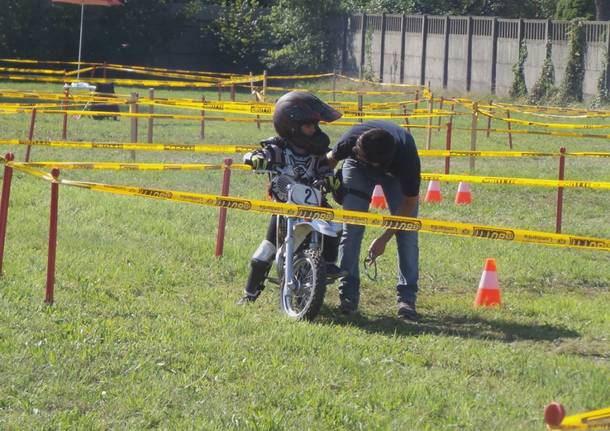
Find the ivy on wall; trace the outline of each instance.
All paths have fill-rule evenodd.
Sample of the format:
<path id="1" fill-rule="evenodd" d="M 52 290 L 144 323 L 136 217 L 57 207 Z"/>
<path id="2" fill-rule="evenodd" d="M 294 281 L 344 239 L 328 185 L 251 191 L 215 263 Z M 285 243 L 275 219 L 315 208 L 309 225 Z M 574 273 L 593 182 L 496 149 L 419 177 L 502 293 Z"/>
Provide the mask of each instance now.
<path id="1" fill-rule="evenodd" d="M 528 102 L 534 104 L 541 104 L 553 98 L 557 92 L 557 88 L 555 86 L 555 72 L 552 60 L 552 44 L 551 40 L 546 40 L 546 49 L 545 58 L 540 75 L 533 87 L 528 98 Z"/>
<path id="2" fill-rule="evenodd" d="M 562 105 L 583 101 L 583 85 L 585 70 L 585 62 L 586 43 L 584 27 L 584 22 L 579 19 L 572 21 L 568 33 L 568 41 L 569 55 L 563 80 L 559 88 L 556 102 Z"/>
<path id="3" fill-rule="evenodd" d="M 609 59 L 606 53 L 602 66 L 602 72 L 598 80 L 597 87 L 597 94 L 593 100 L 592 99 L 591 105 L 594 109 L 610 103 L 610 91 L 608 87 L 607 67 Z"/>
<path id="4" fill-rule="evenodd" d="M 512 68 L 514 76 L 514 79 L 510 89 L 510 97 L 516 98 L 525 97 L 527 94 L 527 88 L 525 80 L 524 69 L 524 65 L 528 55 L 527 44 L 526 46 L 525 40 L 522 40 L 520 46 L 519 51 L 519 55 L 517 63 Z"/>
<path id="5" fill-rule="evenodd" d="M 362 76 L 363 79 L 371 81 L 379 81 L 375 74 L 375 68 L 373 64 L 373 32 L 374 34 L 373 28 L 367 27 L 365 37 L 365 44 L 364 48 L 365 52 L 365 64 L 363 65 Z"/>

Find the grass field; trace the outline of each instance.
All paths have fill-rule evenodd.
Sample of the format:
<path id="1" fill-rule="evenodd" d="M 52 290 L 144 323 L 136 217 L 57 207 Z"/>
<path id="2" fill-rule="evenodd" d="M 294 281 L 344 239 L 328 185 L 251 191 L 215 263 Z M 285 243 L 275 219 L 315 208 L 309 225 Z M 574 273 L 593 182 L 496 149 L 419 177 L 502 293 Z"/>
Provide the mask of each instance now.
<path id="1" fill-rule="evenodd" d="M 250 256 L 265 232 L 267 215 L 235 211 L 229 213 L 224 256 L 216 260 L 214 253 L 218 209 L 105 194 L 61 186 L 55 305 L 44 306 L 50 186 L 47 182 L 16 172 L 13 179 L 3 277 L 0 281 L 0 429 L 290 429 L 543 430 L 542 407 L 553 399 L 562 402 L 570 413 L 610 406 L 610 257 L 607 253 L 427 234 L 420 234 L 420 294 L 418 304 L 423 319 L 415 325 L 395 318 L 395 247 L 392 243 L 380 261 L 378 281 L 363 280 L 360 316 L 347 318 L 339 313 L 337 287 L 330 286 L 321 315 L 314 323 L 292 322 L 278 312 L 277 287 L 270 285 L 255 305 L 244 309 L 233 304 L 242 292 Z M 420 217 L 554 232 L 556 190 L 552 188 L 474 185 L 472 206 L 453 205 L 456 183 L 443 183 L 443 203 L 420 205 Z M 220 192 L 220 172 L 64 171 L 63 178 L 211 193 Z M 605 190 L 565 189 L 563 232 L 610 238 L 610 201 Z M 476 174 L 554 179 L 557 175 L 557 159 L 556 158 L 477 159 Z M 129 120 L 98 121 L 86 117 L 70 120 L 68 140 L 129 141 Z M 206 143 L 252 144 L 274 133 L 269 125 L 206 123 Z M 610 151 L 609 140 L 513 136 L 516 150 L 557 151 L 562 145 L 573 151 Z M 504 304 L 498 309 L 474 309 L 472 305 L 485 259 L 496 258 Z M 128 161 L 128 153 L 117 151 L 32 148 L 33 161 Z M 198 122 L 156 121 L 154 142 L 199 144 Z M 610 181 L 608 161 L 602 158 L 567 158 L 566 179 Z M 138 152 L 138 162 L 221 162 L 225 155 Z M 236 170 L 232 175 L 231 195 L 263 197 L 264 178 Z M 27 138 L 29 115 L 0 115 L 0 138 Z M 61 115 L 40 115 L 36 124 L 35 139 L 60 139 Z M 480 133 L 479 149 L 507 149 L 507 136 Z M 423 172 L 442 172 L 444 159 L 422 158 Z M 469 149 L 470 132 L 456 131 L 453 148 Z M 53 86 L 3 83 L 0 88 L 60 90 Z M 201 97 L 201 93 L 158 90 L 158 97 Z M 452 173 L 467 173 L 468 158 L 452 161 Z M 432 148 L 444 148 L 444 133 L 433 132 Z M 23 161 L 24 147 L 7 147 L 1 152 L 12 151 Z M 346 127 L 326 127 L 334 141 Z M 416 143 L 423 149 L 425 131 L 415 130 Z M 469 127 L 470 117 L 458 117 L 456 126 Z M 368 228 L 365 247 L 377 232 Z M 145 120 L 139 135 L 146 136 Z"/>

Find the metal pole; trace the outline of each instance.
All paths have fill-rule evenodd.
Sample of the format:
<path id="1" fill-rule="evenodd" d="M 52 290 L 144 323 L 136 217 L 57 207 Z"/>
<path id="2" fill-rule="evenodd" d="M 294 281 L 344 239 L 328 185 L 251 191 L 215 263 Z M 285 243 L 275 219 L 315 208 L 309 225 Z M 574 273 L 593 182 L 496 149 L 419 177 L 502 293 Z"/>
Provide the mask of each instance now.
<path id="1" fill-rule="evenodd" d="M 36 117 L 36 112 L 37 112 L 36 108 L 33 108 L 32 111 L 30 124 L 28 136 L 28 140 L 31 141 L 33 140 L 34 132 Z M 30 161 L 31 145 L 28 144 L 26 149 L 25 160 L 26 163 Z"/>
<path id="2" fill-rule="evenodd" d="M 387 20 L 385 11 L 380 19 L 382 20 L 381 25 L 381 37 L 379 67 L 379 78 L 380 82 L 384 82 L 384 73 L 385 47 L 386 25 Z"/>
<path id="3" fill-rule="evenodd" d="M 49 229 L 48 257 L 47 272 L 45 303 L 52 305 L 53 303 L 54 287 L 55 276 L 56 256 L 57 232 L 58 210 L 58 199 L 59 183 L 56 181 L 60 173 L 59 169 L 55 168 L 50 172 L 54 179 L 51 185 L 50 220 Z"/>
<path id="4" fill-rule="evenodd" d="M 6 164 L 5 163 L 2 187 L 2 193 L 0 203 L 0 278 L 2 275 L 3 261 L 5 246 L 6 230 L 7 226 L 9 202 L 10 202 L 10 194 L 12 175 L 13 168 Z M 6 153 L 5 158 L 6 162 L 10 162 L 15 159 L 13 153 Z"/>
<path id="5" fill-rule="evenodd" d="M 226 220 L 227 212 L 227 208 L 221 207 L 219 211 L 219 223 L 218 228 L 215 255 L 216 257 L 220 257 L 223 253 L 225 232 Z M 221 193 L 222 196 L 228 196 L 229 192 L 231 171 L 232 159 L 228 158 L 224 160 L 225 169 L 224 170 L 223 181 Z"/>
<path id="6" fill-rule="evenodd" d="M 445 15 L 444 24 L 444 41 L 443 64 L 443 75 L 442 84 L 444 89 L 448 88 L 447 87 L 448 81 L 448 71 L 449 49 L 450 22 L 450 17 Z"/>
<path id="7" fill-rule="evenodd" d="M 403 12 L 401 19 L 401 34 L 400 57 L 400 76 L 399 81 L 401 84 L 404 83 L 405 60 L 406 40 L 406 16 Z"/>
<path id="8" fill-rule="evenodd" d="M 557 196 L 556 224 L 556 233 L 561 233 L 562 225 L 562 219 L 563 197 L 563 187 L 558 187 Z M 564 180 L 565 166 L 565 155 L 566 149 L 563 147 L 560 148 L 559 170 L 558 179 L 560 180 Z"/>
<path id="9" fill-rule="evenodd" d="M 363 122 L 362 118 L 363 112 L 362 113 L 363 107 L 363 96 L 362 94 L 358 94 L 357 105 L 358 115 L 360 118 L 359 117 L 359 122 Z"/>
<path id="10" fill-rule="evenodd" d="M 428 19 L 427 15 L 423 15 L 422 18 L 421 44 L 421 52 L 420 75 L 420 85 L 425 85 L 426 71 L 427 42 L 428 26 Z"/>
<path id="11" fill-rule="evenodd" d="M 85 2 L 81 3 L 81 12 L 80 27 L 79 46 L 78 57 L 77 74 L 77 78 L 76 76 L 77 81 L 79 80 L 81 64 L 82 41 L 83 35 L 83 27 L 84 7 L 84 3 Z"/>

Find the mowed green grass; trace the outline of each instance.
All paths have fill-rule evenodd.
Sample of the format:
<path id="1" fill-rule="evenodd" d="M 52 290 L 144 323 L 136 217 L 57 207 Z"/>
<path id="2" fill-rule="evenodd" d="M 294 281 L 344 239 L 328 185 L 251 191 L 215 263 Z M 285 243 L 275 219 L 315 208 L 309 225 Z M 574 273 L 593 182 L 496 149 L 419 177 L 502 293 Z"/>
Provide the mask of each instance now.
<path id="1" fill-rule="evenodd" d="M 290 321 L 278 312 L 277 287 L 270 285 L 255 305 L 244 309 L 233 304 L 243 290 L 250 256 L 264 234 L 268 216 L 250 212 L 230 211 L 223 258 L 214 258 L 218 209 L 192 205 L 119 196 L 61 186 L 55 305 L 44 306 L 50 184 L 16 172 L 13 179 L 3 277 L 0 282 L 0 427 L 4 429 L 287 429 L 542 430 L 542 407 L 553 399 L 562 402 L 570 413 L 610 406 L 610 256 L 606 253 L 421 233 L 420 290 L 418 305 L 423 319 L 415 325 L 395 318 L 396 257 L 393 243 L 380 261 L 377 281 L 363 280 L 360 316 L 347 318 L 338 313 L 337 285 L 330 286 L 322 313 L 314 323 Z M 453 205 L 457 183 L 442 183 L 443 202 L 436 205 L 421 203 L 420 217 L 554 232 L 556 189 L 473 184 L 473 205 Z M 221 191 L 221 172 L 63 171 L 62 178 L 213 193 Z M 565 189 L 563 232 L 610 238 L 610 201 L 605 190 Z M 477 159 L 475 174 L 556 179 L 558 160 L 553 158 Z M 610 151 L 608 140 L 514 135 L 516 150 Z M 129 141 L 129 121 L 96 121 L 86 117 L 69 122 L 69 140 Z M 205 143 L 252 144 L 274 133 L 269 125 L 208 122 Z M 484 260 L 490 256 L 497 260 L 503 305 L 495 309 L 472 308 Z M 129 161 L 127 152 L 32 148 L 34 161 Z M 565 178 L 610 182 L 607 158 L 567 158 Z M 156 121 L 155 142 L 199 144 L 198 122 Z M 231 195 L 262 198 L 265 179 L 248 172 L 232 172 Z M 137 161 L 192 162 L 221 162 L 223 158 L 241 156 L 138 152 Z M 0 115 L 1 138 L 26 138 L 29 115 Z M 36 139 L 60 139 L 61 116 L 46 114 L 37 118 Z M 479 134 L 478 149 L 507 149 L 507 136 Z M 442 172 L 444 159 L 422 158 L 423 172 Z M 455 131 L 452 148 L 469 149 L 469 131 Z M 159 97 L 200 97 L 201 93 L 158 90 Z M 468 159 L 454 159 L 451 173 L 468 173 Z M 54 86 L 3 83 L 0 88 L 50 89 Z M 433 132 L 432 148 L 444 148 L 444 133 Z M 335 141 L 346 127 L 325 127 Z M 425 131 L 414 131 L 419 148 L 424 148 Z M 7 147 L 1 151 L 14 151 L 22 161 L 25 148 Z M 456 126 L 469 127 L 470 117 L 458 117 Z M 379 231 L 367 229 L 365 248 Z M 142 121 L 141 136 L 146 136 L 146 121 Z"/>

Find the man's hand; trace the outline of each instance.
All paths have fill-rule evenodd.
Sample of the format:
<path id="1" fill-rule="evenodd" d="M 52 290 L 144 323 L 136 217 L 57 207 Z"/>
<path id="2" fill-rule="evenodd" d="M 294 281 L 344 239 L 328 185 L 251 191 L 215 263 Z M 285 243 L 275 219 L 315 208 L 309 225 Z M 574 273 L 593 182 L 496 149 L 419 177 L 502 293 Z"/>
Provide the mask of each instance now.
<path id="1" fill-rule="evenodd" d="M 337 191 L 341 186 L 342 185 L 340 180 L 336 177 L 333 175 L 329 175 L 331 176 L 327 176 L 324 180 L 324 183 L 328 191 L 333 193 Z"/>
<path id="2" fill-rule="evenodd" d="M 376 262 L 374 261 L 385 252 L 385 248 L 388 240 L 382 235 L 374 240 L 369 247 L 368 252 L 367 261 L 370 263 Z"/>

